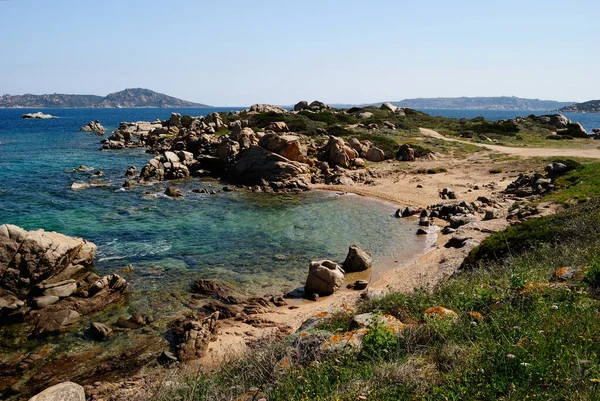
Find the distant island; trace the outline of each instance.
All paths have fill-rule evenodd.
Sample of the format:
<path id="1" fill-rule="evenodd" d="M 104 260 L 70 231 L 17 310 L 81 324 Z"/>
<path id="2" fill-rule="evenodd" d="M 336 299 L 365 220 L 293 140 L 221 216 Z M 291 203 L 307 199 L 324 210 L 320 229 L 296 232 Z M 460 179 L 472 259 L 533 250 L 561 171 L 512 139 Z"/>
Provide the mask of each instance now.
<path id="1" fill-rule="evenodd" d="M 593 100 L 585 102 L 572 104 L 561 108 L 559 111 L 563 112 L 586 113 L 600 113 L 600 100 Z"/>
<path id="2" fill-rule="evenodd" d="M 198 107 L 211 107 L 207 105 L 183 100 L 153 91 L 148 89 L 138 88 L 133 88 L 109 94 L 105 97 L 93 95 L 49 94 L 39 95 L 28 94 L 22 95 L 6 95 L 0 96 L 0 108 L 175 108 Z"/>
<path id="3" fill-rule="evenodd" d="M 502 96 L 504 97 L 467 97 L 445 98 L 422 98 L 406 99 L 399 101 L 391 101 L 392 104 L 399 107 L 406 107 L 416 109 L 452 109 L 475 110 L 555 110 L 573 104 L 573 102 L 563 102 L 548 100 L 532 99 Z"/>

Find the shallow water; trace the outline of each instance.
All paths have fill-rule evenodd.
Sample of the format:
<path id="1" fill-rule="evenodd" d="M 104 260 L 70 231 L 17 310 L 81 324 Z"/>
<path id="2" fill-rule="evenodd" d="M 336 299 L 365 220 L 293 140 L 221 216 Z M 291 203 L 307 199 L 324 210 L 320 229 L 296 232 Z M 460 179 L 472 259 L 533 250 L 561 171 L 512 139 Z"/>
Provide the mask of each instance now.
<path id="1" fill-rule="evenodd" d="M 96 267 L 102 273 L 114 272 L 131 263 L 135 272 L 126 278 L 134 284 L 129 306 L 134 312 L 152 305 L 152 293 L 184 290 L 192 279 L 202 277 L 217 278 L 238 283 L 241 291 L 250 294 L 277 293 L 302 285 L 309 261 L 326 257 L 342 262 L 349 245 L 356 243 L 373 254 L 376 264 L 375 275 L 385 266 L 402 265 L 423 251 L 427 239 L 415 236 L 415 222 L 393 218 L 394 205 L 355 196 L 341 196 L 331 192 L 312 192 L 290 195 L 248 193 L 244 191 L 220 192 L 216 195 L 192 193 L 192 189 L 205 188 L 220 189 L 224 184 L 214 180 L 192 179 L 175 183 L 185 194 L 184 199 L 172 199 L 163 195 L 167 182 L 125 191 L 119 187 L 125 179 L 124 172 L 131 164 L 140 168 L 152 157 L 142 149 L 107 151 L 98 151 L 100 138 L 92 133 L 78 132 L 79 126 L 98 118 L 110 131 L 121 121 L 167 119 L 171 110 L 149 109 L 112 110 L 56 109 L 43 111 L 60 117 L 52 120 L 21 120 L 19 116 L 29 110 L 0 110 L 0 223 L 11 223 L 30 229 L 42 228 L 88 239 L 98 245 Z M 72 191 L 69 186 L 75 181 L 88 181 L 91 173 L 97 169 L 102 170 L 112 186 Z M 192 109 L 180 111 L 192 115 L 207 114 L 217 109 Z M 81 164 L 91 168 L 84 172 L 73 172 Z"/>

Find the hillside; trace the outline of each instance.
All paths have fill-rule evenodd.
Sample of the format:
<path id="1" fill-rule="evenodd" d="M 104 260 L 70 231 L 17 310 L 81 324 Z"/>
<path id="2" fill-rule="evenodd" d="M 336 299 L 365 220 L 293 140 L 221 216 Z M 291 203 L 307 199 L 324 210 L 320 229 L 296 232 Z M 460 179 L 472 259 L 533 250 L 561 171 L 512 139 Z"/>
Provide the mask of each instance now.
<path id="1" fill-rule="evenodd" d="M 170 108 L 193 107 L 210 107 L 206 105 L 187 101 L 179 99 L 147 89 L 137 88 L 133 89 L 126 89 L 122 91 L 110 94 L 105 97 L 93 95 L 49 94 L 39 95 L 28 94 L 12 96 L 8 95 L 0 96 L 0 108 Z"/>
<path id="2" fill-rule="evenodd" d="M 530 99 L 514 97 L 506 97 L 468 97 L 446 98 L 422 98 L 406 99 L 391 103 L 397 106 L 418 109 L 460 109 L 483 110 L 554 110 L 572 104 L 569 102 L 561 102 L 549 100 Z"/>
<path id="3" fill-rule="evenodd" d="M 565 107 L 563 107 L 558 111 L 565 112 L 588 113 L 600 113 L 600 100 L 592 100 L 586 102 L 569 105 Z"/>

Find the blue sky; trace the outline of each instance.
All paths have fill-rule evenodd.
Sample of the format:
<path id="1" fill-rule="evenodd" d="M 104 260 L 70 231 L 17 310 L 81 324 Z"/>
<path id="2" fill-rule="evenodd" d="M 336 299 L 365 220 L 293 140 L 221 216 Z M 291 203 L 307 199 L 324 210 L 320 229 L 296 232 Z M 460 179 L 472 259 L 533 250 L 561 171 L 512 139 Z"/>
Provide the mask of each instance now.
<path id="1" fill-rule="evenodd" d="M 600 61 L 599 40 L 600 2 L 596 0 L 578 1 L 436 1 L 341 1 L 319 0 L 240 1 L 72 0 L 0 0 L 0 94 L 45 93 L 75 93 L 103 95 L 126 88 L 143 87 L 189 100 L 215 105 L 232 106 L 259 103 L 290 104 L 302 99 L 317 99 L 330 103 L 362 103 L 417 97 L 460 96 L 514 96 L 571 101 L 582 101 L 600 98 Z"/>

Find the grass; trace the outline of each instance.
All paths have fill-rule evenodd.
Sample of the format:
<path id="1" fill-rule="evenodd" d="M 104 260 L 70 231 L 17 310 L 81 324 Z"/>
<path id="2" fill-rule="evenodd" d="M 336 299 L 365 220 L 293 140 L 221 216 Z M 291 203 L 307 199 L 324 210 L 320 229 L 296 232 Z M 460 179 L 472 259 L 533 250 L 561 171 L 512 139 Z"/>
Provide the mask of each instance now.
<path id="1" fill-rule="evenodd" d="M 600 162 L 583 164 L 578 168 L 570 171 L 556 180 L 556 184 L 560 190 L 549 195 L 544 199 L 550 200 L 567 205 L 584 201 L 596 197 L 600 194 Z"/>
<path id="2" fill-rule="evenodd" d="M 222 371 L 189 377 L 156 399 L 209 400 L 255 399 L 280 400 L 466 400 L 595 400 L 600 389 L 600 304 L 597 297 L 600 281 L 600 201 L 595 199 L 552 216 L 529 221 L 491 236 L 471 253 L 469 267 L 432 290 L 419 289 L 410 295 L 395 293 L 360 303 L 354 313 L 375 312 L 393 315 L 411 326 L 397 335 L 377 324 L 367 331 L 362 349 L 329 356 L 314 356 L 294 363 L 282 374 L 273 369 L 290 351 L 294 336 L 251 352 L 246 358 L 227 364 Z M 591 265 L 583 281 L 551 286 L 547 284 L 559 267 Z M 340 311 L 318 329 L 341 333 L 348 329 L 352 313 Z M 456 320 L 423 319 L 423 311 L 434 305 L 446 306 L 459 314 Z"/>

